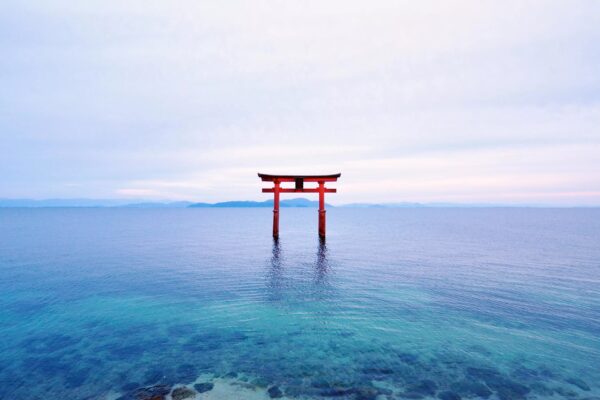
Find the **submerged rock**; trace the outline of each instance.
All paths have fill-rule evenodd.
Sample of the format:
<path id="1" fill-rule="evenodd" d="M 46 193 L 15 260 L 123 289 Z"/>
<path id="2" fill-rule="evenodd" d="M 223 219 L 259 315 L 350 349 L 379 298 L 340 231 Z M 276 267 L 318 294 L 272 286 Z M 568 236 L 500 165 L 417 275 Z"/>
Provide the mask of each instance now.
<path id="1" fill-rule="evenodd" d="M 363 368 L 363 373 L 367 374 L 376 375 L 389 375 L 395 373 L 393 372 L 395 371 L 390 368 L 382 367 L 365 367 L 367 368 Z"/>
<path id="2" fill-rule="evenodd" d="M 567 397 L 572 398 L 577 397 L 577 393 L 574 391 L 573 390 L 561 387 L 558 387 L 554 388 L 554 390 L 555 392 L 564 397 Z"/>
<path id="3" fill-rule="evenodd" d="M 591 390 L 587 383 L 582 380 L 578 378 L 570 378 L 566 379 L 566 382 L 578 387 L 579 388 L 582 390 L 586 391 L 590 391 Z"/>
<path id="4" fill-rule="evenodd" d="M 375 388 L 371 387 L 362 387 L 354 390 L 356 400 L 375 400 L 378 395 L 379 395 L 379 391 Z"/>
<path id="5" fill-rule="evenodd" d="M 324 388 L 324 389 L 320 391 L 320 395 L 324 397 L 336 397 L 345 396 L 349 395 L 353 393 L 353 389 L 351 388 L 339 386 L 332 386 L 334 387 Z"/>
<path id="6" fill-rule="evenodd" d="M 166 396 L 171 391 L 171 387 L 168 385 L 157 385 L 149 387 L 143 388 L 138 391 L 138 398 L 141 400 L 149 399 L 153 399 L 160 396 Z"/>
<path id="7" fill-rule="evenodd" d="M 154 368 L 147 371 L 144 375 L 143 379 L 143 383 L 147 385 L 149 384 L 153 384 L 159 382 L 164 379 L 166 375 L 163 369 Z"/>
<path id="8" fill-rule="evenodd" d="M 426 379 L 414 384 L 407 386 L 407 393 L 418 393 L 424 395 L 434 396 L 437 389 L 437 385 L 433 380 Z"/>
<path id="9" fill-rule="evenodd" d="M 480 380 L 486 383 L 488 387 L 497 392 L 498 397 L 502 400 L 516 400 L 523 399 L 530 392 L 530 388 L 503 375 L 497 370 L 493 368 L 483 368 L 469 367 L 467 370 L 467 374 L 471 379 Z"/>
<path id="10" fill-rule="evenodd" d="M 21 346 L 29 353 L 51 353 L 79 343 L 81 339 L 62 334 L 45 334 L 25 339 L 21 342 Z"/>
<path id="11" fill-rule="evenodd" d="M 69 373 L 71 370 L 71 366 L 60 357 L 54 356 L 37 356 L 35 357 L 27 357 L 22 362 L 22 368 L 25 373 L 31 373 L 43 375 L 45 378 Z"/>
<path id="12" fill-rule="evenodd" d="M 194 385 L 194 389 L 199 393 L 202 393 L 210 391 L 213 389 L 214 385 L 212 382 L 207 382 L 203 383 L 199 383 Z"/>
<path id="13" fill-rule="evenodd" d="M 167 328 L 167 332 L 169 336 L 189 336 L 191 335 L 197 330 L 197 326 L 193 324 L 189 323 L 183 323 L 179 324 L 176 324 L 172 325 Z"/>
<path id="14" fill-rule="evenodd" d="M 539 375 L 545 378 L 557 378 L 557 374 L 552 370 L 549 368 L 545 366 L 540 366 L 539 369 Z"/>
<path id="15" fill-rule="evenodd" d="M 400 397 L 408 399 L 412 399 L 416 400 L 419 399 L 423 399 L 424 397 L 423 395 L 419 393 L 409 392 L 403 392 L 405 393 L 400 393 Z"/>
<path id="16" fill-rule="evenodd" d="M 437 397 L 442 400 L 461 400 L 461 396 L 458 394 L 452 391 L 443 391 L 439 393 Z"/>
<path id="17" fill-rule="evenodd" d="M 549 388 L 543 384 L 538 382 L 537 382 L 530 385 L 531 390 L 538 394 L 542 395 L 543 396 L 550 396 L 554 393 L 553 389 Z"/>
<path id="18" fill-rule="evenodd" d="M 171 392 L 171 387 L 168 385 L 157 385 L 153 386 L 145 387 L 135 389 L 118 398 L 117 400 L 164 400 L 165 396 Z"/>
<path id="19" fill-rule="evenodd" d="M 121 390 L 128 392 L 137 388 L 140 387 L 140 384 L 136 382 L 125 383 L 121 388 Z"/>
<path id="20" fill-rule="evenodd" d="M 489 398 L 492 394 L 491 390 L 488 387 L 481 383 L 472 381 L 462 380 L 463 381 L 456 382 L 451 385 L 451 389 L 465 397 L 469 397 L 476 396 L 484 398 Z"/>
<path id="21" fill-rule="evenodd" d="M 530 388 L 526 386 L 507 378 L 502 377 L 498 377 L 495 379 L 486 381 L 489 387 L 497 391 L 498 397 L 502 400 L 513 400 L 524 399 L 526 395 L 530 392 Z"/>
<path id="22" fill-rule="evenodd" d="M 193 397 L 197 394 L 196 393 L 195 391 L 187 387 L 181 387 L 173 390 L 171 396 L 173 400 L 181 400 Z"/>
<path id="23" fill-rule="evenodd" d="M 517 379 L 524 380 L 530 380 L 535 379 L 538 377 L 538 373 L 536 370 L 522 366 L 520 366 L 512 372 L 512 376 Z"/>
<path id="24" fill-rule="evenodd" d="M 490 356 L 492 354 L 486 347 L 479 345 L 470 345 L 472 346 L 468 346 L 468 348 L 470 351 L 478 353 L 486 356 Z"/>
<path id="25" fill-rule="evenodd" d="M 244 341 L 248 339 L 248 335 L 242 332 L 233 332 L 228 335 L 225 336 L 224 340 L 228 341 L 229 342 L 239 342 Z"/>
<path id="26" fill-rule="evenodd" d="M 268 389 L 268 393 L 271 399 L 272 398 L 279 398 L 283 396 L 283 394 L 281 390 L 276 386 L 273 386 Z"/>
<path id="27" fill-rule="evenodd" d="M 223 343 L 222 338 L 218 334 L 212 333 L 205 333 L 203 334 L 198 334 L 194 335 L 188 339 L 186 343 L 183 345 L 183 349 L 191 352 L 210 351 L 216 350 L 222 347 Z"/>
<path id="28" fill-rule="evenodd" d="M 472 378 L 479 379 L 485 381 L 497 379 L 500 375 L 499 371 L 492 368 L 488 368 L 469 367 L 467 370 L 467 375 Z"/>
<path id="29" fill-rule="evenodd" d="M 183 383 L 189 383 L 195 381 L 198 375 L 198 370 L 194 365 L 190 364 L 181 364 L 177 369 L 175 378 L 178 382 Z"/>
<path id="30" fill-rule="evenodd" d="M 146 351 L 146 348 L 142 345 L 125 345 L 121 346 L 117 346 L 109 348 L 108 351 L 109 353 L 108 358 L 112 360 L 131 360 L 140 358 Z"/>
<path id="31" fill-rule="evenodd" d="M 66 387 L 71 388 L 79 387 L 83 385 L 83 384 L 87 379 L 89 374 L 90 368 L 82 368 L 70 371 L 65 378 L 65 383 Z"/>
<path id="32" fill-rule="evenodd" d="M 328 381 L 322 378 L 316 378 L 311 380 L 311 385 L 312 387 L 321 389 L 330 387 L 330 385 Z"/>
<path id="33" fill-rule="evenodd" d="M 414 364 L 418 362 L 418 356 L 414 354 L 405 352 L 402 352 L 398 353 L 398 358 L 403 362 L 410 365 Z"/>

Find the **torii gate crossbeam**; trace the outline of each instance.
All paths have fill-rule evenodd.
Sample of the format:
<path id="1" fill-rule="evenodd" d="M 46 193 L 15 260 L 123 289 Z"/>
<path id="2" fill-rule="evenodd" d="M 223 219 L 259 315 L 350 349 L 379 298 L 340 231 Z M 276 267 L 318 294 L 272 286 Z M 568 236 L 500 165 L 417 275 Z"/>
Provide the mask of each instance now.
<path id="1" fill-rule="evenodd" d="M 319 226 L 318 231 L 320 237 L 324 238 L 326 234 L 326 226 L 325 193 L 336 193 L 336 189 L 324 187 L 326 182 L 335 182 L 341 175 L 341 173 L 326 175 L 274 175 L 257 173 L 262 181 L 273 182 L 274 186 L 271 188 L 263 188 L 262 193 L 274 193 L 273 226 L 273 237 L 278 239 L 279 233 L 279 209 L 280 193 L 319 193 Z M 294 188 L 281 188 L 281 182 L 295 182 Z M 318 187 L 314 188 L 304 188 L 304 182 L 314 182 L 318 183 Z"/>

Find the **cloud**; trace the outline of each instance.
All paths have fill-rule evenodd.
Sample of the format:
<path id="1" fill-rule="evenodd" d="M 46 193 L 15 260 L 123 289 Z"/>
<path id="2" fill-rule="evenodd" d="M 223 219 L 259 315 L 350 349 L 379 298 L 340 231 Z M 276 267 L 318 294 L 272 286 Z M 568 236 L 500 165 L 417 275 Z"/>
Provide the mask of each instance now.
<path id="1" fill-rule="evenodd" d="M 0 18 L 0 142 L 1 197 L 107 197 L 146 192 L 148 196 L 217 200 L 258 197 L 255 172 L 343 172 L 339 201 L 478 199 L 510 201 L 557 201 L 555 193 L 594 193 L 600 190 L 600 161 L 588 153 L 600 144 L 600 51 L 600 4 L 586 1 L 560 2 L 369 2 L 309 2 L 289 3 L 255 2 L 202 3 L 187 1 L 164 3 L 96 1 L 81 3 L 54 1 L 50 3 L 8 1 Z M 582 194 L 580 201 L 596 201 L 593 195 Z M 510 158 L 512 167 L 499 161 Z M 528 182 L 538 186 L 529 191 Z"/>

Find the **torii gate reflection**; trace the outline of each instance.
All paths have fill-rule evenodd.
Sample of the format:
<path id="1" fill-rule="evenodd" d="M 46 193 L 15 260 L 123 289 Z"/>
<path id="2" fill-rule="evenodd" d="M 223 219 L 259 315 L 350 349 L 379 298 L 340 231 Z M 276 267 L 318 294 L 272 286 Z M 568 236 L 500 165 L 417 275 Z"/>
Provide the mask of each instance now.
<path id="1" fill-rule="evenodd" d="M 279 240 L 273 240 L 270 267 L 267 274 L 268 278 L 268 294 L 269 300 L 277 302 L 283 300 L 292 292 L 296 290 L 303 290 L 303 296 L 309 295 L 311 299 L 319 301 L 331 298 L 333 292 L 329 278 L 330 266 L 328 258 L 328 250 L 325 240 L 321 238 L 318 245 L 314 267 L 314 274 L 311 286 L 311 290 L 305 292 L 306 287 L 303 285 L 296 285 L 295 279 L 291 280 L 290 276 L 286 276 L 286 270 L 289 269 L 289 259 L 283 255 L 284 251 Z"/>
<path id="2" fill-rule="evenodd" d="M 273 237 L 278 239 L 279 233 L 279 205 L 280 193 L 319 193 L 319 226 L 318 230 L 320 238 L 325 238 L 326 234 L 326 215 L 324 193 L 336 193 L 336 188 L 325 188 L 325 182 L 335 182 L 341 175 L 341 173 L 326 175 L 274 175 L 257 173 L 262 181 L 273 182 L 274 186 L 271 188 L 263 188 L 262 193 L 274 193 L 273 226 Z M 295 182 L 295 188 L 283 188 L 279 186 L 283 182 Z M 317 182 L 319 187 L 313 188 L 304 188 L 304 182 Z"/>

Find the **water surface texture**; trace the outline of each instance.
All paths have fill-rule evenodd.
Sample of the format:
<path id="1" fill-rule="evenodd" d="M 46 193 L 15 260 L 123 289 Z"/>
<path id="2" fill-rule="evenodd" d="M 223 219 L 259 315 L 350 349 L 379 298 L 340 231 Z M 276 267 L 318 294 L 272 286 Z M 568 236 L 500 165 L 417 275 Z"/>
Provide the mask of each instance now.
<path id="1" fill-rule="evenodd" d="M 329 209 L 327 243 L 317 239 L 317 212 L 313 209 L 282 209 L 280 241 L 275 244 L 270 236 L 272 211 L 263 209 L 0 209 L 0 399 L 265 399 L 270 398 L 361 399 L 479 398 L 500 399 L 598 399 L 600 395 L 600 209 L 417 209 Z"/>

